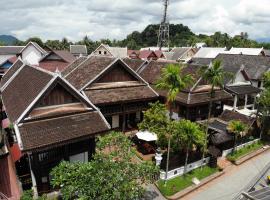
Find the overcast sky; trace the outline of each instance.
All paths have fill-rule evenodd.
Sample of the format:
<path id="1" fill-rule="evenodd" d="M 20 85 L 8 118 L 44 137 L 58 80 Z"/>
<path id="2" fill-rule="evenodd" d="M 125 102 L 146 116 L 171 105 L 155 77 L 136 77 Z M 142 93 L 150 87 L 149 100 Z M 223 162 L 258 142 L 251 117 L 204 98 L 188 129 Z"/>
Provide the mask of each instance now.
<path id="1" fill-rule="evenodd" d="M 52 39 L 59 39 L 66 37 L 73 41 L 78 40 L 87 35 L 94 40 L 104 38 L 117 39 L 121 39 L 125 38 L 127 34 L 135 30 L 142 31 L 149 23 L 160 23 L 163 11 L 162 0 L 0 0 L 0 34 L 11 34 L 22 40 L 26 39 L 32 36 L 40 36 L 43 40 Z M 270 29 L 270 0 L 171 0 L 169 7 L 169 19 L 171 23 L 182 23 L 190 27 L 193 32 L 210 34 L 216 31 L 226 32 L 232 35 L 238 34 L 242 31 L 248 32 L 251 38 L 260 38 L 269 37 Z"/>

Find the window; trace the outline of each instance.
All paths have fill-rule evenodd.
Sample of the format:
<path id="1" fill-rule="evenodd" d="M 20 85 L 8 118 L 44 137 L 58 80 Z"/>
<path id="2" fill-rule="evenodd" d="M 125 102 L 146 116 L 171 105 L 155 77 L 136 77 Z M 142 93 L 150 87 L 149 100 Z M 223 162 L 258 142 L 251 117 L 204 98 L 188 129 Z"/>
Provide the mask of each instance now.
<path id="1" fill-rule="evenodd" d="M 99 52 L 100 56 L 102 53 L 100 50 Z"/>
<path id="2" fill-rule="evenodd" d="M 108 52 L 104 51 L 104 55 L 108 54 L 106 53 Z"/>

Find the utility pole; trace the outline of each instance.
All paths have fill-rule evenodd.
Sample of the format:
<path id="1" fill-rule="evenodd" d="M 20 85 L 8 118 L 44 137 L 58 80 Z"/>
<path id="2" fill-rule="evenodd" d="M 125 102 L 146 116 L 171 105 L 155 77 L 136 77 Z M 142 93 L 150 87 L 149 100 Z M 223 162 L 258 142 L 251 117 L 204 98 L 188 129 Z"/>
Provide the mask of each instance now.
<path id="1" fill-rule="evenodd" d="M 158 36 L 158 42 L 157 46 L 159 47 L 160 51 L 162 47 L 168 47 L 169 49 L 169 23 L 167 18 L 167 14 L 168 10 L 169 0 L 163 0 L 164 4 L 164 8 L 163 17 L 160 26 Z"/>

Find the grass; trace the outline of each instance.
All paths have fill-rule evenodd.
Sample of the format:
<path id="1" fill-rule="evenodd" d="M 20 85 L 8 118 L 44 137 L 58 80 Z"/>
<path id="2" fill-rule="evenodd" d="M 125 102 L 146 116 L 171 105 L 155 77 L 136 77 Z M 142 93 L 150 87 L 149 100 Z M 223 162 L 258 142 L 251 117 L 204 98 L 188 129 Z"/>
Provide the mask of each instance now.
<path id="1" fill-rule="evenodd" d="M 204 166 L 202 169 L 200 168 L 195 169 L 188 173 L 187 173 L 185 177 L 183 176 L 179 176 L 175 178 L 168 180 L 166 186 L 165 185 L 164 186 L 165 182 L 164 180 L 159 180 L 157 183 L 158 186 L 162 194 L 166 196 L 170 196 L 192 185 L 192 179 L 195 177 L 200 180 L 201 180 L 213 174 L 220 170 L 217 168 L 211 168 L 207 166 Z"/>
<path id="2" fill-rule="evenodd" d="M 234 152 L 235 153 L 232 153 L 227 156 L 227 159 L 233 162 L 234 162 L 240 158 L 246 155 L 259 149 L 264 146 L 264 143 L 260 141 L 255 143 L 254 143 L 239 150 Z"/>

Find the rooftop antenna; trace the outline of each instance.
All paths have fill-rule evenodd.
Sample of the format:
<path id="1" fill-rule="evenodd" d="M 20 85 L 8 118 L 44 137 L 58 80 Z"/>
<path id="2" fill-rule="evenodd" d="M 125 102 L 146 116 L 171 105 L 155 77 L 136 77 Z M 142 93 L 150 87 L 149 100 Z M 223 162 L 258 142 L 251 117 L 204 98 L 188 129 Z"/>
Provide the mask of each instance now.
<path id="1" fill-rule="evenodd" d="M 161 51 L 162 47 L 168 47 L 169 49 L 169 23 L 167 18 L 167 14 L 169 2 L 169 0 L 163 0 L 164 6 L 164 10 L 163 17 L 159 28 L 158 39 L 158 43 L 157 45 Z"/>

